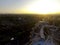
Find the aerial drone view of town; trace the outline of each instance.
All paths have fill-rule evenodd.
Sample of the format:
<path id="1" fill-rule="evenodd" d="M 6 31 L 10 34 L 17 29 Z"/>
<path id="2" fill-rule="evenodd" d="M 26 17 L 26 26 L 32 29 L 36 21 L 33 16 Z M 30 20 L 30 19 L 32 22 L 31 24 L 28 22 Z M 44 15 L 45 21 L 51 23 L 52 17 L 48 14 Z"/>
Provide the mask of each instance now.
<path id="1" fill-rule="evenodd" d="M 60 15 L 45 15 L 31 14 L 0 14 L 0 45 L 60 45 L 59 41 L 60 43 Z"/>
<path id="2" fill-rule="evenodd" d="M 0 45 L 60 45 L 60 0 L 0 0 Z"/>

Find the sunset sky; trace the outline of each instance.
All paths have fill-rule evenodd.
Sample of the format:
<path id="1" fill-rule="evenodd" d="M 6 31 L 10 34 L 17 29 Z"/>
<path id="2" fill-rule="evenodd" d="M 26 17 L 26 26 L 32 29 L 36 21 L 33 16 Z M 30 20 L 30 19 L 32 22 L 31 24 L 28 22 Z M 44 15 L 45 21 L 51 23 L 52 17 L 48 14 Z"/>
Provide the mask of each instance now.
<path id="1" fill-rule="evenodd" d="M 22 14 L 20 13 L 24 14 L 22 13 L 26 14 L 30 14 L 29 13 L 33 14 L 37 13 L 35 14 L 45 14 L 56 13 L 60 13 L 60 0 L 0 0 L 0 13 L 17 13 Z"/>

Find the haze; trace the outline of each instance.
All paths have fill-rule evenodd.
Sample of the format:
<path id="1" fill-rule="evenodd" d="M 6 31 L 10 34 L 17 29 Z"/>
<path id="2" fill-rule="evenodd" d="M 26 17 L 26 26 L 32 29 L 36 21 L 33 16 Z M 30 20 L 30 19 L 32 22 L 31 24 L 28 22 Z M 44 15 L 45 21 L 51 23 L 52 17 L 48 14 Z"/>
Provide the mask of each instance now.
<path id="1" fill-rule="evenodd" d="M 26 14 L 30 14 L 29 13 L 33 14 L 37 13 L 35 14 L 43 14 L 56 13 L 60 13 L 60 0 L 0 0 L 0 13 L 17 13 L 22 14 L 20 13 L 24 14 L 22 13 Z"/>

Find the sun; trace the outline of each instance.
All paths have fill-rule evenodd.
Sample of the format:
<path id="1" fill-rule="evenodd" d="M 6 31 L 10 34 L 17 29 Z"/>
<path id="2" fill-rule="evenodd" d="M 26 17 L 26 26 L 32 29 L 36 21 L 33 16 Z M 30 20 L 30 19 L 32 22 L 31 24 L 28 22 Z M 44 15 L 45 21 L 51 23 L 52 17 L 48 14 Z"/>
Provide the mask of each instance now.
<path id="1" fill-rule="evenodd" d="M 54 2 L 51 0 L 37 0 L 39 1 L 32 2 L 26 6 L 24 10 L 28 13 L 34 13 L 41 14 L 45 14 L 54 13 L 60 11 L 60 7 L 58 3 Z"/>
<path id="2" fill-rule="evenodd" d="M 53 14 L 60 13 L 60 4 L 54 0 L 37 0 L 33 1 L 29 3 L 21 8 L 17 8 L 19 9 L 15 11 L 18 13 L 31 14 Z"/>

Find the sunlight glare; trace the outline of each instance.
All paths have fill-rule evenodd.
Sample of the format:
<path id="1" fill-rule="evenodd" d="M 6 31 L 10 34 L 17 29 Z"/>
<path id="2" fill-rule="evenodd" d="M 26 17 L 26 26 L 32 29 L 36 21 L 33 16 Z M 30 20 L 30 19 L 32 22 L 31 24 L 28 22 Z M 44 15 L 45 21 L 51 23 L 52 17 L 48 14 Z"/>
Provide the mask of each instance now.
<path id="1" fill-rule="evenodd" d="M 36 13 L 41 14 L 46 14 L 53 13 L 59 11 L 60 7 L 59 4 L 51 0 L 39 0 L 35 2 L 34 3 L 28 4 L 25 10 L 28 12 Z"/>

